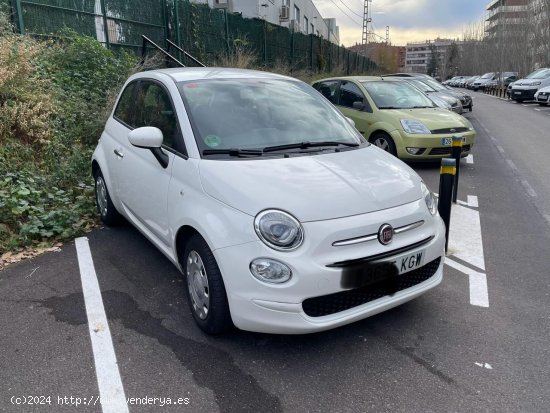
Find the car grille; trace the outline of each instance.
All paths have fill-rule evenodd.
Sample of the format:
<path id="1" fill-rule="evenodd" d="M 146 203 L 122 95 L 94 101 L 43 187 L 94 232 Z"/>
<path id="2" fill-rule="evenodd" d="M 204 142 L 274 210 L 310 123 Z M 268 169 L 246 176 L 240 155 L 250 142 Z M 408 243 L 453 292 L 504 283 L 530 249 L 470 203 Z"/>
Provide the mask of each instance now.
<path id="1" fill-rule="evenodd" d="M 462 133 L 466 132 L 470 129 L 466 127 L 456 127 L 454 128 L 447 128 L 431 130 L 432 135 L 433 134 L 443 134 Z"/>
<path id="2" fill-rule="evenodd" d="M 344 291 L 328 295 L 306 299 L 302 304 L 303 309 L 306 314 L 311 317 L 319 317 L 333 314 L 353 308 L 383 297 L 390 294 L 386 286 L 371 286 L 373 285 L 351 290 Z M 419 284 L 431 278 L 436 272 L 442 259 L 438 258 L 420 268 L 398 276 L 398 286 L 397 291 L 401 291 Z"/>
<path id="3" fill-rule="evenodd" d="M 430 152 L 430 155 L 450 155 L 452 151 L 452 147 L 444 147 L 442 148 L 432 148 Z M 466 152 L 470 150 L 470 148 L 471 148 L 469 144 L 462 146 L 462 152 Z"/>
<path id="4" fill-rule="evenodd" d="M 533 98 L 536 91 L 535 89 L 529 90 L 522 90 L 512 89 L 512 93 L 511 96 L 515 98 L 526 98 L 531 99 Z M 516 93 L 519 92 L 521 93 Z"/>

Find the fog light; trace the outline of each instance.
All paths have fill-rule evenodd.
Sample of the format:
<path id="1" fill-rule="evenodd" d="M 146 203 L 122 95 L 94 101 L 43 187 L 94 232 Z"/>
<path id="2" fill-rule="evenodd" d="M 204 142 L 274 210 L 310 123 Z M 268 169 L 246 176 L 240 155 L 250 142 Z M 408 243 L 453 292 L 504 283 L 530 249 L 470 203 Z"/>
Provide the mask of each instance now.
<path id="1" fill-rule="evenodd" d="M 282 283 L 286 282 L 290 279 L 292 274 L 291 269 L 287 265 L 275 260 L 266 258 L 257 258 L 250 263 L 250 271 L 254 277 L 261 281 L 271 283 Z"/>
<path id="2" fill-rule="evenodd" d="M 410 154 L 414 155 L 418 155 L 422 154 L 425 150 L 425 148 L 411 147 L 406 147 L 407 152 Z"/>

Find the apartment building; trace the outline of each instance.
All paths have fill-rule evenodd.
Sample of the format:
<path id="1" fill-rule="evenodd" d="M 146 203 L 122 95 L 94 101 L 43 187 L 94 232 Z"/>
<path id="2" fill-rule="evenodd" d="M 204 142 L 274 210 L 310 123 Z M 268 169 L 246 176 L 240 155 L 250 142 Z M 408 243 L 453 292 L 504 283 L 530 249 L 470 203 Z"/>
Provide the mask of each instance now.
<path id="1" fill-rule="evenodd" d="M 227 9 L 228 12 L 235 13 L 240 13 L 243 17 L 250 18 L 257 18 L 265 20 L 273 24 L 279 25 L 304 34 L 314 34 L 330 41 L 338 45 L 340 41 L 339 34 L 339 29 L 334 18 L 326 18 L 321 15 L 312 0 L 192 0 L 193 2 L 207 4 L 211 7 Z"/>
<path id="2" fill-rule="evenodd" d="M 490 36 L 502 35 L 504 33 L 512 33 L 523 28 L 529 15 L 529 6 L 530 0 L 491 0 L 487 6 L 487 15 L 485 27 L 485 32 Z"/>
<path id="3" fill-rule="evenodd" d="M 426 40 L 425 42 L 415 43 L 409 43 L 406 45 L 405 56 L 405 72 L 412 73 L 421 73 L 426 74 L 434 51 L 437 55 L 438 62 L 445 59 L 446 53 L 453 43 L 460 44 L 460 41 L 451 39 L 438 39 L 432 40 Z"/>

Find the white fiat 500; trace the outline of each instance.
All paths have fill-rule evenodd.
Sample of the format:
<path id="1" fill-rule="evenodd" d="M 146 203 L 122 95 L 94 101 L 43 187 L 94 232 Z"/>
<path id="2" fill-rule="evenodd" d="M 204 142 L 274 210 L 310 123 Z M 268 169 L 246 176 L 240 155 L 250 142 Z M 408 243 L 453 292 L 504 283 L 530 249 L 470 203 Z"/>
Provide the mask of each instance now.
<path id="1" fill-rule="evenodd" d="M 366 142 L 352 124 L 316 90 L 299 80 L 262 72 L 214 68 L 184 68 L 144 72 L 132 76 L 125 84 L 94 153 L 92 163 L 98 209 L 105 225 L 115 224 L 122 214 L 185 274 L 189 307 L 199 327 L 209 334 L 220 333 L 234 325 L 240 329 L 271 333 L 308 333 L 329 329 L 371 316 L 415 298 L 441 282 L 445 231 L 433 196 L 416 173 L 400 160 Z"/>

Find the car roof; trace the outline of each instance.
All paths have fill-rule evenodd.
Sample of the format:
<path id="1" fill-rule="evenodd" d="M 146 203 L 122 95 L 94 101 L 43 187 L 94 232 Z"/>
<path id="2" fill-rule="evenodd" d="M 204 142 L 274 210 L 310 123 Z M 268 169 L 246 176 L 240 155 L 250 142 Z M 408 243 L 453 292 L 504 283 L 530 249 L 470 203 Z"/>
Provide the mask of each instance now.
<path id="1" fill-rule="evenodd" d="M 420 73 L 406 73 L 400 72 L 402 73 L 396 73 L 381 75 L 384 77 L 429 77 L 429 75 Z"/>
<path id="2" fill-rule="evenodd" d="M 381 76 L 345 76 L 341 77 L 334 77 L 322 79 L 316 81 L 313 83 L 317 83 L 322 81 L 339 80 L 350 80 L 359 82 L 380 81 L 400 81 L 404 79 L 400 78 L 385 78 Z"/>
<path id="3" fill-rule="evenodd" d="M 268 72 L 244 69 L 213 67 L 186 67 L 184 68 L 176 68 L 162 69 L 140 72 L 132 76 L 132 79 L 144 77 L 150 77 L 158 75 L 167 75 L 175 82 L 209 79 L 248 79 L 252 78 L 259 79 L 276 79 L 297 80 L 290 77 Z"/>

